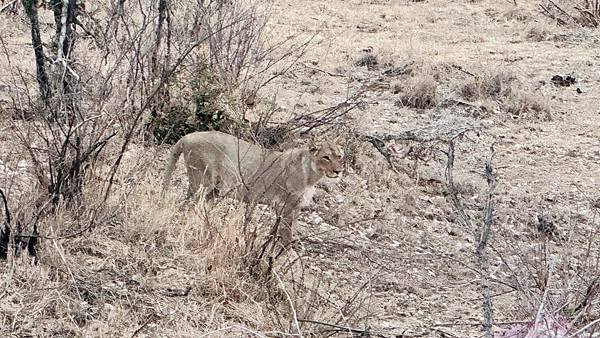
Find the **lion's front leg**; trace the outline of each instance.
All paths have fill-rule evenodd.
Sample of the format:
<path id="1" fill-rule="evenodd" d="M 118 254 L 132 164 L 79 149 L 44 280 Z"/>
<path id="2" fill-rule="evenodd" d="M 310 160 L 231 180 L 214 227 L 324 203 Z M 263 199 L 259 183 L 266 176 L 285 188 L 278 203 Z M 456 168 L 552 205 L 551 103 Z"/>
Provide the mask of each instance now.
<path id="1" fill-rule="evenodd" d="M 285 206 L 281 218 L 281 222 L 279 228 L 279 235 L 284 246 L 287 247 L 292 243 L 293 237 L 293 230 L 296 226 L 297 221 L 299 213 L 299 206 L 294 204 L 295 205 Z"/>

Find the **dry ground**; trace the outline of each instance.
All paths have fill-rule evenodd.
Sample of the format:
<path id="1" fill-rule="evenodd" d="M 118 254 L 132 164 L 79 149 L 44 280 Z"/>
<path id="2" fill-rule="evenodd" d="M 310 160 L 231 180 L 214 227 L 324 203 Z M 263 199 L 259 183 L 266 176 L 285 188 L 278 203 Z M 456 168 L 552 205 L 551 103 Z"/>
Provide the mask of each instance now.
<path id="1" fill-rule="evenodd" d="M 130 148 L 113 203 L 124 212 L 83 237 L 42 241 L 40 264 L 31 267 L 24 256 L 10 264 L 0 263 L 4 288 L 0 293 L 0 335 L 122 336 L 136 334 L 150 336 L 236 336 L 269 335 L 276 331 L 297 332 L 287 300 L 292 297 L 299 318 L 366 329 L 385 335 L 426 333 L 430 336 L 480 337 L 481 305 L 478 274 L 474 270 L 472 230 L 459 223 L 444 184 L 445 157 L 441 153 L 426 163 L 395 159 L 401 173 L 394 173 L 380 154 L 368 143 L 351 140 L 356 159 L 339 183 L 324 182 L 317 193 L 315 206 L 303 214 L 297 236 L 303 238 L 301 247 L 283 263 L 272 287 L 287 290 L 274 297 L 241 268 L 245 262 L 236 258 L 247 244 L 239 242 L 242 207 L 226 199 L 207 212 L 200 206 L 187 210 L 179 205 L 185 180 L 181 170 L 169 200 L 162 205 L 156 200 L 166 149 Z M 273 34 L 317 34 L 306 55 L 290 73 L 272 83 L 263 93 L 290 115 L 332 106 L 361 89 L 366 103 L 343 120 L 353 133 L 396 132 L 433 126 L 475 126 L 480 131 L 458 142 L 455 176 L 469 215 L 479 220 L 485 197 L 484 164 L 494 143 L 497 175 L 496 208 L 490 255 L 494 316 L 499 323 L 534 318 L 542 293 L 536 281 L 543 280 L 548 261 L 555 261 L 549 303 L 573 309 L 599 266 L 598 216 L 600 200 L 600 30 L 559 27 L 536 11 L 537 1 L 519 1 L 517 7 L 505 1 L 277 1 L 271 23 Z M 463 85 L 487 74 L 513 74 L 519 87 L 504 106 L 501 98 L 476 98 L 465 105 L 459 94 Z M 31 59 L 24 19 L 1 16 L 0 27 L 15 58 Z M 8 173 L 17 171 L 21 156 L 2 122 L 0 165 L 1 185 L 26 176 Z M 435 108 L 413 109 L 401 96 L 426 91 L 424 83 L 435 86 Z M 572 87 L 556 87 L 549 81 L 554 75 L 574 74 L 578 82 Z M 319 336 L 332 327 L 301 322 L 301 330 Z M 538 216 L 557 227 L 551 239 L 540 233 Z M 600 317 L 598 295 L 591 302 L 585 323 Z M 513 103 L 540 104 L 540 111 L 523 109 L 508 110 Z M 68 231 L 70 223 L 41 231 L 49 235 Z M 368 67 L 356 63 L 371 54 L 378 63 Z M 0 65 L 0 92 L 9 80 Z M 505 285 L 521 284 L 526 291 L 514 291 Z M 258 212 L 258 223 L 269 223 L 269 218 Z M 90 202 L 95 198 L 93 188 L 87 194 Z M 392 72 L 409 68 L 413 73 Z M 409 145 L 398 143 L 399 152 Z"/>

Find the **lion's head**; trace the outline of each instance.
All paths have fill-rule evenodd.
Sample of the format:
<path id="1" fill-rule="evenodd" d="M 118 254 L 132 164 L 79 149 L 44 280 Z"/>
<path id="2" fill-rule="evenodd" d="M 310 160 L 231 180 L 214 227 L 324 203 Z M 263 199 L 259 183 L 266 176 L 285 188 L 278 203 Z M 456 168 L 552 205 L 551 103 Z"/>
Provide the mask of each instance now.
<path id="1" fill-rule="evenodd" d="M 313 147 L 312 151 L 316 159 L 317 169 L 318 171 L 329 178 L 337 178 L 343 170 L 344 166 L 343 162 L 344 158 L 344 153 L 339 141 L 339 137 L 333 141 L 329 141 L 322 144 L 322 145 Z"/>

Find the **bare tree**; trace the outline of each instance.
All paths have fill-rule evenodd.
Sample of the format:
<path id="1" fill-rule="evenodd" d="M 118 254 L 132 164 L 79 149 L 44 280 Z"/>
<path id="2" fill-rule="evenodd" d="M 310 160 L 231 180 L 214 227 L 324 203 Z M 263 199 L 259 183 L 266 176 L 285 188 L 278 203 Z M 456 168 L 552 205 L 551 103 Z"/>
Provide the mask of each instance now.
<path id="1" fill-rule="evenodd" d="M 22 0 L 23 6 L 30 21 L 32 41 L 35 56 L 36 66 L 36 76 L 41 96 L 46 103 L 51 95 L 51 94 L 48 76 L 46 70 L 45 57 L 40 32 L 38 14 L 38 0 Z"/>

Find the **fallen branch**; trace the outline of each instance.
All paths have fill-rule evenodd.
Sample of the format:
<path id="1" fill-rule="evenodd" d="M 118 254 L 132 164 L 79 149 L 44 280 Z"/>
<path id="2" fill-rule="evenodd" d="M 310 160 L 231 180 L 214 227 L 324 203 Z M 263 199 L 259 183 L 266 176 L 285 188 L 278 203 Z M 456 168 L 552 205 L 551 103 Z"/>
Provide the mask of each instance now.
<path id="1" fill-rule="evenodd" d="M 383 155 L 393 171 L 398 172 L 397 168 L 393 164 L 392 158 L 398 158 L 413 157 L 416 161 L 420 160 L 426 162 L 435 149 L 454 140 L 462 137 L 470 131 L 477 131 L 481 127 L 470 125 L 465 125 L 457 127 L 453 127 L 448 123 L 443 123 L 424 128 L 416 129 L 394 133 L 385 133 L 379 132 L 366 135 L 363 136 L 367 142 L 371 143 L 378 152 Z M 400 155 L 392 153 L 385 143 L 390 141 L 396 141 L 417 143 L 417 145 L 411 146 Z"/>
<path id="2" fill-rule="evenodd" d="M 342 332 L 351 333 L 355 336 L 362 337 L 375 337 L 386 338 L 390 338 L 393 336 L 387 336 L 379 334 L 375 334 L 371 333 L 369 329 L 358 329 L 341 325 L 323 322 L 312 320 L 302 319 L 298 319 L 298 322 L 316 324 L 326 326 L 333 328 L 334 329 L 327 329 L 328 332 Z M 399 336 L 402 337 L 410 337 L 408 336 Z M 394 336 L 398 337 L 397 335 Z"/>
<path id="3" fill-rule="evenodd" d="M 153 313 L 148 316 L 148 317 L 144 322 L 131 336 L 131 338 L 133 338 L 137 336 L 141 331 L 151 323 L 161 319 L 161 317 Z"/>
<path id="4" fill-rule="evenodd" d="M 331 72 L 315 67 L 309 65 L 305 63 L 302 63 L 303 66 L 309 69 L 326 74 L 333 77 L 347 77 L 347 75 L 336 73 Z"/>
<path id="5" fill-rule="evenodd" d="M 468 71 L 464 70 L 462 66 L 454 64 L 451 64 L 451 66 L 459 71 L 464 73 L 473 77 L 476 77 L 476 75 Z"/>
<path id="6" fill-rule="evenodd" d="M 300 133 L 302 135 L 308 134 L 314 129 L 327 125 L 331 125 L 354 109 L 364 104 L 365 103 L 361 99 L 365 91 L 360 91 L 352 96 L 334 106 L 308 113 L 294 118 L 282 124 L 285 126 L 291 126 L 287 128 L 286 132 L 291 132 L 296 130 L 303 129 Z"/>
<path id="7" fill-rule="evenodd" d="M 283 282 L 279 276 L 274 270 L 273 273 L 277 280 L 279 284 L 281 289 L 284 293 L 289 303 L 291 314 L 292 312 L 293 323 L 296 328 L 297 331 L 299 336 L 301 337 L 303 336 L 301 330 L 298 319 L 296 309 L 295 311 L 294 303 Z"/>
<path id="8" fill-rule="evenodd" d="M 600 322 L 600 318 L 598 318 L 577 331 L 568 337 L 569 338 L 574 338 L 579 337 L 579 335 Z M 593 333 L 593 331 L 590 335 L 591 338 Z"/>

